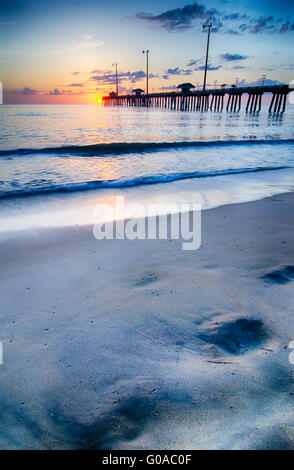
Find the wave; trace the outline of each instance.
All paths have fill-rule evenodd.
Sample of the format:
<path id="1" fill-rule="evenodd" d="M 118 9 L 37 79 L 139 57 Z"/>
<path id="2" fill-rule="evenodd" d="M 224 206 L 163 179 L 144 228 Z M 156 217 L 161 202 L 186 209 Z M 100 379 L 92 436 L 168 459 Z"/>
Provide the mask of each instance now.
<path id="1" fill-rule="evenodd" d="M 211 177 L 249 173 L 278 170 L 292 168 L 288 166 L 277 166 L 275 167 L 261 167 L 237 169 L 230 169 L 223 171 L 177 173 L 166 175 L 154 175 L 142 177 L 138 177 L 131 179 L 105 180 L 92 181 L 75 183 L 30 189 L 22 189 L 14 191 L 0 192 L 0 198 L 6 198 L 26 196 L 30 196 L 38 194 L 56 193 L 60 193 L 80 191 L 91 190 L 103 188 L 122 188 L 139 186 L 141 185 L 166 183 L 174 181 L 189 179 Z"/>
<path id="2" fill-rule="evenodd" d="M 42 154 L 51 154 L 63 156 L 69 156 L 73 155 L 82 156 L 104 156 L 108 154 L 117 155 L 132 153 L 143 153 L 168 150 L 169 149 L 194 148 L 199 147 L 213 147 L 239 145 L 259 145 L 264 144 L 269 145 L 290 144 L 294 144 L 294 139 L 258 139 L 252 138 L 238 140 L 234 139 L 226 140 L 214 140 L 171 142 L 147 142 L 143 143 L 137 142 L 107 143 L 88 145 L 78 145 L 42 148 L 25 148 L 0 150 L 0 157 Z"/>

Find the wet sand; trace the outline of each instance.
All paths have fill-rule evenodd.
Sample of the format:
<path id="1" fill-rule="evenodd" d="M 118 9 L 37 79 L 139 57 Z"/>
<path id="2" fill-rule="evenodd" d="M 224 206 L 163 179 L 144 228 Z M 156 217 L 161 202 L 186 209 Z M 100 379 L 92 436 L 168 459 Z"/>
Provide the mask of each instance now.
<path id="1" fill-rule="evenodd" d="M 183 251 L 181 241 L 171 240 L 95 240 L 91 227 L 50 228 L 12 232 L 8 238 L 1 234 L 1 338 L 4 354 L 4 364 L 0 366 L 1 388 L 0 448 L 8 449 L 294 449 L 293 379 L 294 367 L 289 361 L 289 342 L 294 339 L 293 307 L 294 303 L 294 241 L 293 237 L 294 193 L 289 193 L 253 202 L 225 206 L 202 212 L 202 247 L 196 251 Z"/>

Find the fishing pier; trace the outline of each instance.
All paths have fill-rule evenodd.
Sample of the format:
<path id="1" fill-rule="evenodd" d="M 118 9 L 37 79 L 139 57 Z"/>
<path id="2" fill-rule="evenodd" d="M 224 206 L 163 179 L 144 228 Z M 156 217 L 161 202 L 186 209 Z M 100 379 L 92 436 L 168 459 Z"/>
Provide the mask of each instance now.
<path id="1" fill-rule="evenodd" d="M 144 91 L 140 89 L 135 89 L 132 94 L 126 95 L 119 95 L 116 93 L 110 93 L 109 96 L 104 96 L 102 100 L 103 106 L 126 106 L 158 108 L 164 108 L 172 110 L 191 111 L 212 111 L 221 112 L 225 110 L 229 112 L 240 112 L 242 104 L 242 96 L 247 94 L 246 112 L 253 113 L 259 112 L 262 107 L 262 98 L 265 93 L 269 93 L 272 95 L 269 110 L 270 113 L 282 113 L 286 110 L 287 95 L 291 91 L 288 85 L 257 86 L 253 87 L 233 87 L 201 90 L 203 91 L 194 90 L 194 86 L 191 83 L 178 85 L 178 91 L 170 92 L 144 94 Z"/>

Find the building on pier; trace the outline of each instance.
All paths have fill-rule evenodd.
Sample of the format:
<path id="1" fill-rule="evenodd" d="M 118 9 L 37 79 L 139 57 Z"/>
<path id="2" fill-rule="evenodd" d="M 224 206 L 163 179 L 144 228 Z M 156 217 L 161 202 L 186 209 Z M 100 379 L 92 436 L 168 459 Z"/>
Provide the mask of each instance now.
<path id="1" fill-rule="evenodd" d="M 134 95 L 138 97 L 142 96 L 143 93 L 144 95 L 144 90 L 140 88 L 137 88 L 133 90 L 132 93 Z"/>
<path id="2" fill-rule="evenodd" d="M 189 83 L 183 83 L 179 85 L 178 84 L 177 89 L 180 89 L 182 94 L 185 95 L 186 95 L 190 94 L 193 89 L 195 89 L 195 86 L 193 84 Z"/>

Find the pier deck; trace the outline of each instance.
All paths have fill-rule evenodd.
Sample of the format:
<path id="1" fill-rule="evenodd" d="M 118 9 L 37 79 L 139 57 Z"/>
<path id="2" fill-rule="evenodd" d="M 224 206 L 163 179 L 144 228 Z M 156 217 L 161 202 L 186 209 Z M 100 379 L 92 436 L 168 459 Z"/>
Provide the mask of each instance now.
<path id="1" fill-rule="evenodd" d="M 290 90 L 288 85 L 275 85 L 273 86 L 238 87 L 210 89 L 205 91 L 177 92 L 149 93 L 148 95 L 142 94 L 118 95 L 112 93 L 108 96 L 104 96 L 102 102 L 104 106 L 127 106 L 165 108 L 173 110 L 181 110 L 190 111 L 194 110 L 205 111 L 212 110 L 221 112 L 226 105 L 226 111 L 236 112 L 241 110 L 241 100 L 243 93 L 248 95 L 246 108 L 246 112 L 260 112 L 262 105 L 262 97 L 264 93 L 271 93 L 272 95 L 269 112 L 277 113 L 284 112 L 286 108 L 287 96 Z M 225 95 L 227 97 L 225 105 Z"/>

